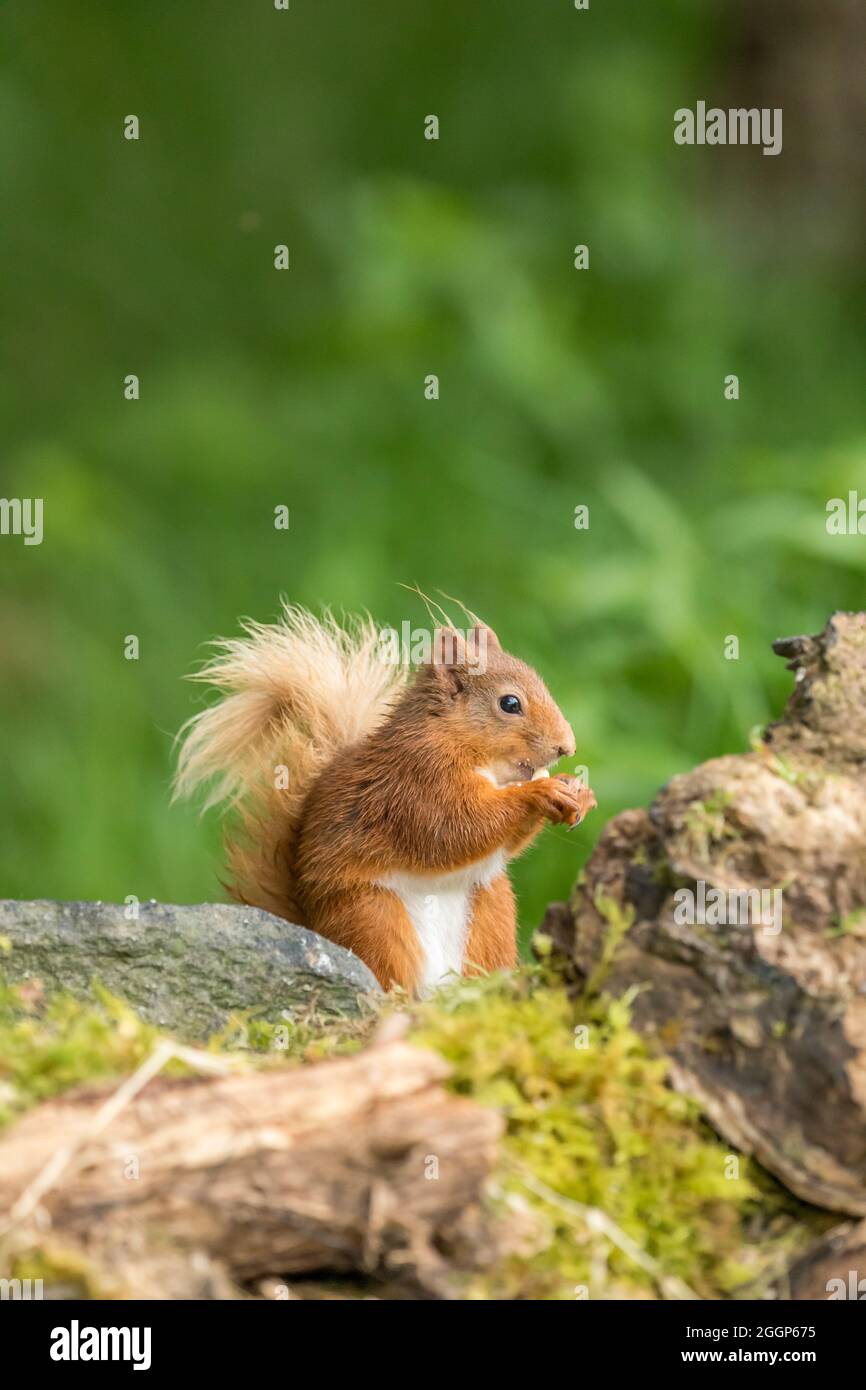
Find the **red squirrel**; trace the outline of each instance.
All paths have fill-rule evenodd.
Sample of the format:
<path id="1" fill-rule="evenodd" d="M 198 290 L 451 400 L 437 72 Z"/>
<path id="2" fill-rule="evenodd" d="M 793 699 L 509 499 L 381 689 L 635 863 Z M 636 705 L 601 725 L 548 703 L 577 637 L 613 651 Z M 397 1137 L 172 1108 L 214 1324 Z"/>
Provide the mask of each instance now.
<path id="1" fill-rule="evenodd" d="M 229 890 L 236 899 L 308 927 L 357 954 L 383 986 L 424 995 L 450 974 L 484 972 L 512 967 L 516 960 L 516 911 L 506 865 L 535 838 L 545 820 L 572 827 L 597 804 L 590 789 L 575 776 L 545 774 L 549 764 L 576 751 L 571 729 L 536 671 L 503 650 L 492 630 L 479 622 L 464 636 L 449 626 L 435 630 L 427 659 L 413 673 L 409 664 L 385 661 L 379 631 L 370 620 L 353 620 L 344 625 L 285 604 L 280 620 L 271 625 L 246 622 L 243 637 L 217 643 L 218 655 L 193 677 L 221 688 L 224 699 L 193 717 L 181 731 L 176 796 L 212 782 L 206 806 L 222 802 L 235 809 L 240 825 L 228 844 Z"/>

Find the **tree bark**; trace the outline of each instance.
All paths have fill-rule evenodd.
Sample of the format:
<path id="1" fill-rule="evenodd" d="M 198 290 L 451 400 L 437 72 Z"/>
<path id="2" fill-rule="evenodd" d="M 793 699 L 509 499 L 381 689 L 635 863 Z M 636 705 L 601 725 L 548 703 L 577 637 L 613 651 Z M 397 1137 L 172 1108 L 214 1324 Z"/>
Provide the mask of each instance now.
<path id="1" fill-rule="evenodd" d="M 798 1195 L 821 1206 L 866 1216 L 866 614 L 836 613 L 819 636 L 788 639 L 773 644 L 797 676 L 784 718 L 771 726 L 750 753 L 717 758 L 671 780 L 648 810 L 626 811 L 607 825 L 569 904 L 552 904 L 542 928 L 579 989 L 590 981 L 616 996 L 635 986 L 634 1023 L 671 1057 L 673 1084 L 699 1097 L 716 1129 L 734 1145 L 754 1155 Z"/>

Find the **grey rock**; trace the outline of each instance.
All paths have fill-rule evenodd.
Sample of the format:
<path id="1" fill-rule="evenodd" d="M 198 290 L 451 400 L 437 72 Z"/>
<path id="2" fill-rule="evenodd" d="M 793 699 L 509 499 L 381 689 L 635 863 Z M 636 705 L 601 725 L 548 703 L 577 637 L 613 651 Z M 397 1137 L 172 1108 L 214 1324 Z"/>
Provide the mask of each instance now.
<path id="1" fill-rule="evenodd" d="M 380 991 L 377 982 L 365 965 L 352 953 L 313 932 L 252 908 L 222 904 L 168 905 L 153 901 L 141 904 L 138 920 L 127 920 L 125 906 L 107 903 L 0 900 L 0 936 L 8 939 L 13 949 L 0 955 L 0 968 L 12 983 L 39 977 L 49 993 L 62 988 L 80 998 L 90 998 L 93 980 L 128 1002 L 145 1020 L 182 1037 L 199 1041 L 222 1027 L 231 1013 L 243 1011 L 276 1023 L 284 1011 L 291 1016 L 314 1008 L 324 1013 L 357 1014 L 363 1006 L 363 996 Z"/>

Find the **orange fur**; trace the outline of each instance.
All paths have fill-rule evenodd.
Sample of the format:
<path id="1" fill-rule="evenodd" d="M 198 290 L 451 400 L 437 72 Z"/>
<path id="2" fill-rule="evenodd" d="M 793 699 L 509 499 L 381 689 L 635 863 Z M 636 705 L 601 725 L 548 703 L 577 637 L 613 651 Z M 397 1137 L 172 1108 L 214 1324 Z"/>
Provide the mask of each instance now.
<path id="1" fill-rule="evenodd" d="M 517 960 L 516 937 L 516 908 L 512 886 L 507 876 L 503 874 L 494 879 L 488 886 L 477 890 L 473 901 L 472 916 L 465 954 L 464 974 L 485 973 L 513 968 Z"/>
<path id="2" fill-rule="evenodd" d="M 421 967 L 421 952 L 412 924 L 403 906 L 394 894 L 380 887 L 358 884 L 353 890 L 333 891 L 324 899 L 315 918 L 315 929 L 332 941 L 352 951 L 364 961 L 386 991 L 399 986 L 410 993 L 415 989 Z"/>
<path id="3" fill-rule="evenodd" d="M 407 683 L 408 671 L 404 666 L 389 666 L 380 660 L 378 630 L 371 620 L 352 619 L 342 628 L 328 612 L 321 621 L 301 608 L 284 603 L 281 618 L 272 625 L 244 622 L 244 637 L 214 642 L 216 656 L 191 678 L 223 691 L 223 699 L 191 718 L 181 731 L 175 796 L 188 796 L 209 783 L 204 809 L 222 802 L 235 813 L 235 825 L 226 845 L 231 893 L 240 900 L 300 923 L 302 910 L 292 891 L 292 845 L 306 795 L 312 782 L 342 748 L 359 742 L 377 725 Z"/>
<path id="4" fill-rule="evenodd" d="M 422 883 L 481 864 L 497 852 L 513 858 L 537 833 L 545 819 L 572 825 L 595 803 L 589 791 L 569 776 L 530 780 L 533 771 L 574 750 L 572 733 L 537 673 L 503 651 L 490 629 L 474 628 L 488 640 L 486 670 L 472 664 L 470 651 L 451 629 L 437 632 L 433 660 L 408 683 L 406 670 L 381 671 L 371 625 L 357 625 L 347 633 L 290 608 L 276 630 L 249 625 L 245 641 L 221 644 L 222 656 L 201 674 L 229 689 L 228 699 L 192 720 L 181 755 L 178 785 L 182 793 L 212 775 L 220 779 L 215 794 L 240 810 L 240 836 L 230 846 L 231 890 L 242 900 L 311 927 L 361 956 L 385 988 L 418 986 L 424 956 L 415 926 L 400 897 L 380 882 L 396 873 L 417 876 Z M 509 882 L 503 874 L 472 889 L 463 970 L 503 968 L 515 960 L 515 908 Z M 505 692 L 519 695 L 521 714 L 504 713 L 498 701 Z M 271 772 L 277 763 L 289 768 L 289 788 L 274 788 Z"/>

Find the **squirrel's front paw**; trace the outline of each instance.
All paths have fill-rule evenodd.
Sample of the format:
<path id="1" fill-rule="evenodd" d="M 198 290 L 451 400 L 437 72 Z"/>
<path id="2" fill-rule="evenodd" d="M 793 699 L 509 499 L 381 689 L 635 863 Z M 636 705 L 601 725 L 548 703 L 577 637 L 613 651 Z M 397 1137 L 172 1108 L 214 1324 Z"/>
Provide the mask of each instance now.
<path id="1" fill-rule="evenodd" d="M 540 784 L 546 789 L 549 809 L 545 813 L 553 823 L 565 824 L 571 829 L 579 824 L 597 804 L 593 792 L 580 778 L 566 774 L 557 774 Z"/>

